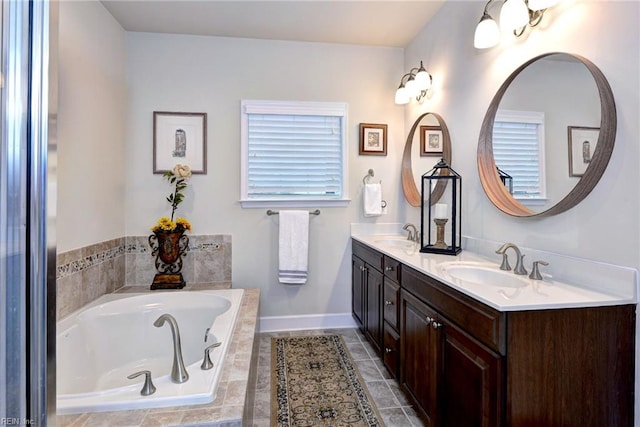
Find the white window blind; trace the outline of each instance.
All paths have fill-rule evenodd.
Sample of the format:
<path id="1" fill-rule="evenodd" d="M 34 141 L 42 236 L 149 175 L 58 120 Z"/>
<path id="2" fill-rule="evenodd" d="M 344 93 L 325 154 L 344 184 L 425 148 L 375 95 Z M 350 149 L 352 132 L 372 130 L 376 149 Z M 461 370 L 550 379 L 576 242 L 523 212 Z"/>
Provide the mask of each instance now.
<path id="1" fill-rule="evenodd" d="M 241 200 L 245 202 L 272 201 L 307 202 L 299 206 L 317 205 L 316 201 L 341 201 L 345 200 L 346 152 L 345 135 L 346 105 L 330 103 L 309 103 L 254 101 L 243 101 L 242 112 L 243 176 Z"/>
<path id="2" fill-rule="evenodd" d="M 496 115 L 493 131 L 493 154 L 497 166 L 513 178 L 513 194 L 515 198 L 524 200 L 531 199 L 542 199 L 546 198 L 544 170 L 544 114 L 537 112 L 528 112 L 499 110 Z"/>

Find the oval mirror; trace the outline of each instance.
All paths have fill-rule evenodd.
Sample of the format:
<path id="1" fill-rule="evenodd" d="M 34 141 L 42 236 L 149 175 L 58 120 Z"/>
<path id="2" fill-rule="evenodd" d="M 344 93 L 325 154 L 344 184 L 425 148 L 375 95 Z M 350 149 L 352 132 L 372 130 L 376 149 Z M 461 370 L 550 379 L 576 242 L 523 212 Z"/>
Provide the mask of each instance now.
<path id="1" fill-rule="evenodd" d="M 421 207 L 421 193 L 418 187 L 422 173 L 427 172 L 442 158 L 450 165 L 451 161 L 451 143 L 449 131 L 443 118 L 437 113 L 428 112 L 420 115 L 413 124 L 407 137 L 403 153 L 401 172 L 402 187 L 405 198 L 410 205 L 416 207 Z M 441 179 L 433 191 L 432 198 L 432 204 L 436 203 L 443 194 L 445 183 Z M 413 174 L 414 164 L 419 171 L 418 177 Z"/>
<path id="2" fill-rule="evenodd" d="M 611 89 L 604 75 L 592 62 L 578 55 L 555 52 L 538 56 L 524 63 L 507 78 L 494 97 L 485 116 L 479 138 L 477 159 L 480 178 L 485 192 L 493 204 L 507 214 L 519 217 L 546 216 L 561 213 L 573 207 L 585 198 L 597 184 L 608 164 L 614 145 L 617 124 L 615 104 Z"/>

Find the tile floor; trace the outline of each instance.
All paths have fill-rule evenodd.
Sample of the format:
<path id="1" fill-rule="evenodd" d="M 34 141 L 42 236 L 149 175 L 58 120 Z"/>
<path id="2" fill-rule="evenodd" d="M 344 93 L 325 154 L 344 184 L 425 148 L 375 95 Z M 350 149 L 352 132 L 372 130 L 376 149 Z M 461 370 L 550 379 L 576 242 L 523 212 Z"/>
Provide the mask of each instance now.
<path id="1" fill-rule="evenodd" d="M 270 391 L 271 369 L 271 337 L 278 336 L 323 334 L 333 333 L 342 335 L 354 362 L 362 377 L 386 425 L 390 427 L 424 426 L 399 388 L 398 383 L 392 379 L 373 349 L 358 329 L 334 329 L 330 330 L 298 331 L 270 333 L 261 333 L 257 335 L 258 345 L 258 356 L 252 427 L 265 427 L 270 426 Z"/>

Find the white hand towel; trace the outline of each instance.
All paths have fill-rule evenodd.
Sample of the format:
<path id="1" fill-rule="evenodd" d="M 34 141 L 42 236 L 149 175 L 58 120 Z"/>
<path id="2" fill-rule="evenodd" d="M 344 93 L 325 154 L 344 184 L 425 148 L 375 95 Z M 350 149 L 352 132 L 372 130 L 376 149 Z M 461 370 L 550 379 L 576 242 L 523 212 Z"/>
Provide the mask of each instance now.
<path id="1" fill-rule="evenodd" d="M 371 184 L 367 183 L 364 187 L 363 201 L 364 203 L 364 217 L 378 216 L 382 214 L 382 191 L 380 183 L 375 183 Z"/>
<path id="2" fill-rule="evenodd" d="M 285 284 L 302 284 L 306 283 L 308 272 L 308 245 L 309 211 L 281 210 L 279 216 L 279 282 Z"/>

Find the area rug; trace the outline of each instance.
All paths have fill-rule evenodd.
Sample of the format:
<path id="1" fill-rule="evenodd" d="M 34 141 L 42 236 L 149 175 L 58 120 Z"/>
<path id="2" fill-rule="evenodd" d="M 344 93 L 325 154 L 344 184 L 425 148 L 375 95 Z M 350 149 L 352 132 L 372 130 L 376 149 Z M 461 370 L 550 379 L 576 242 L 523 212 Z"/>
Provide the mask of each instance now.
<path id="1" fill-rule="evenodd" d="M 271 425 L 281 427 L 298 426 L 383 426 L 380 416 L 365 386 L 364 381 L 356 369 L 341 335 L 319 335 L 315 336 L 272 337 Z"/>

